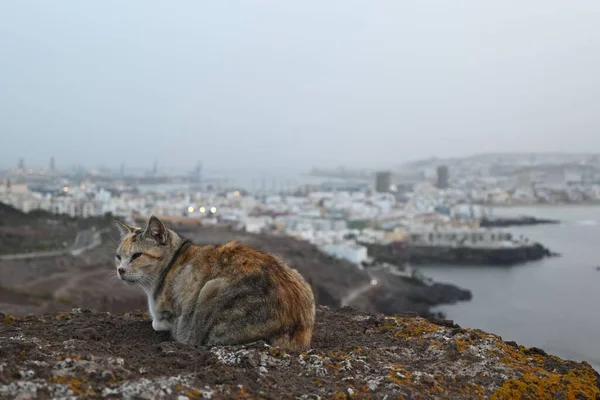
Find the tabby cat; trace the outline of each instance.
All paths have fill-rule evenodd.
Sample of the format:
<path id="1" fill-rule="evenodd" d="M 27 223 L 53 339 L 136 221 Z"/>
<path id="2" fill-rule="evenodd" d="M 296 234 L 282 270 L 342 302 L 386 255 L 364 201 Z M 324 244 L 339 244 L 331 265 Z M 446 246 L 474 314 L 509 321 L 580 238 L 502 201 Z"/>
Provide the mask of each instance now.
<path id="1" fill-rule="evenodd" d="M 166 227 L 157 217 L 151 216 L 144 230 L 116 221 L 122 237 L 116 255 L 117 275 L 122 281 L 140 286 L 147 295 L 149 311 L 152 317 L 152 328 L 157 331 L 170 331 L 174 339 L 180 342 L 200 346 L 231 345 L 242 344 L 263 340 L 272 345 L 290 349 L 304 350 L 310 347 L 315 320 L 315 303 L 311 288 L 297 271 L 273 256 L 236 242 L 215 246 L 198 246 Z"/>

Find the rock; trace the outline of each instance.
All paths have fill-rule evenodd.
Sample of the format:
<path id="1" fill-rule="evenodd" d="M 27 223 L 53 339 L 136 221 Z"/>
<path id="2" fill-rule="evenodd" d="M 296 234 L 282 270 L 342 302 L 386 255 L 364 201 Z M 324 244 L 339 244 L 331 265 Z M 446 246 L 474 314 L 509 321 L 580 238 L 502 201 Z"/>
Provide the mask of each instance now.
<path id="1" fill-rule="evenodd" d="M 334 309 L 318 307 L 317 323 L 311 351 L 291 352 L 259 342 L 243 346 L 196 348 L 176 343 L 153 331 L 148 316 L 138 313 L 118 316 L 95 312 L 53 316 L 49 315 L 24 319 L 4 317 L 0 327 L 0 398 L 59 397 L 92 398 L 105 397 L 150 398 L 303 398 L 307 399 L 342 398 L 375 398 L 524 399 L 595 399 L 600 397 L 600 376 L 588 364 L 562 360 L 536 348 L 529 349 L 512 342 L 504 342 L 500 337 L 477 330 L 464 329 L 447 320 L 425 319 L 411 314 L 388 316 L 358 312 L 350 308 Z M 85 329 L 93 329 L 99 340 L 72 339 Z"/>
<path id="2" fill-rule="evenodd" d="M 85 328 L 77 331 L 74 336 L 75 339 L 84 340 L 90 341 L 91 340 L 97 341 L 102 339 L 102 337 L 98 334 L 96 330 L 92 328 Z"/>
<path id="3" fill-rule="evenodd" d="M 560 224 L 560 220 L 546 219 L 542 219 L 534 217 L 528 216 L 521 216 L 523 217 L 505 218 L 494 218 L 490 219 L 485 217 L 480 220 L 480 227 L 502 227 L 519 226 L 523 226 L 545 224 Z"/>
<path id="4" fill-rule="evenodd" d="M 526 245 L 515 247 L 500 247 L 494 248 L 488 247 L 454 246 L 434 246 L 414 245 L 408 247 L 408 251 L 410 263 L 414 265 L 439 264 L 466 265 L 514 265 L 542 259 L 546 257 L 557 257 L 561 255 L 551 251 L 539 243 L 530 243 Z"/>

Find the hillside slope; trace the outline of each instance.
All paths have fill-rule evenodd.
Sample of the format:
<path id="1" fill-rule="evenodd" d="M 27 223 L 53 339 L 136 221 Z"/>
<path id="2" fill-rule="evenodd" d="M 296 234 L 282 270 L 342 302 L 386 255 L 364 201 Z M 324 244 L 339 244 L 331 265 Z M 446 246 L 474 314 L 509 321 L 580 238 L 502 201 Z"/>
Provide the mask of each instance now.
<path id="1" fill-rule="evenodd" d="M 0 202 L 0 255 L 24 253 L 42 251 L 61 250 L 71 245 L 78 231 L 94 226 L 99 229 L 106 226 L 113 221 L 108 217 L 98 217 L 83 219 L 74 218 L 64 215 L 57 215 L 41 210 L 36 210 L 29 213 L 25 213 L 9 205 Z"/>
<path id="2" fill-rule="evenodd" d="M 342 305 L 344 299 L 368 285 L 374 277 L 379 283 L 360 294 L 349 305 L 367 312 L 397 313 L 411 311 L 423 316 L 431 316 L 430 307 L 441 304 L 445 304 L 471 299 L 471 291 L 450 284 L 438 283 L 430 286 L 383 271 L 360 270 L 353 264 L 347 261 L 334 258 L 325 254 L 312 244 L 289 237 L 235 232 L 224 229 L 207 227 L 183 232 L 186 236 L 198 244 L 218 244 L 234 240 L 240 241 L 256 248 L 279 256 L 292 267 L 297 269 L 311 285 L 319 304 L 337 307 Z"/>
<path id="3" fill-rule="evenodd" d="M 430 315 L 430 306 L 470 299 L 470 292 L 451 285 L 439 284 L 429 286 L 383 272 L 371 273 L 360 270 L 347 261 L 334 259 L 319 251 L 314 245 L 287 237 L 257 235 L 216 228 L 197 228 L 184 234 L 198 244 L 218 244 L 233 240 L 244 242 L 259 249 L 276 254 L 301 273 L 310 283 L 319 304 L 338 307 L 353 293 L 357 294 L 348 305 L 367 312 L 394 313 L 412 311 L 424 316 Z M 75 307 L 120 313 L 132 311 L 145 307 L 146 301 L 141 290 L 118 281 L 114 268 L 114 252 L 117 244 L 107 236 L 104 245 L 77 256 L 65 256 L 27 260 L 0 260 L 0 284 L 5 290 L 0 289 L 0 312 L 22 315 L 69 310 Z M 373 276 L 378 279 L 379 285 L 370 287 L 369 282 Z M 110 234 L 114 238 L 119 238 L 116 229 Z"/>

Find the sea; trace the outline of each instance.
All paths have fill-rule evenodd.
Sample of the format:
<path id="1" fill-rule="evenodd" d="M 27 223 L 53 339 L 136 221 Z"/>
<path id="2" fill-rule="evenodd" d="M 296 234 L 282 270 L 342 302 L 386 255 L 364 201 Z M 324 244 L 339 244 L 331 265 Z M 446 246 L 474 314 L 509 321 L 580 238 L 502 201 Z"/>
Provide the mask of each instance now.
<path id="1" fill-rule="evenodd" d="M 492 210 L 494 216 L 508 216 L 529 215 L 541 218 L 557 219 L 562 222 L 557 225 L 542 225 L 506 228 L 517 235 L 521 234 L 544 245 L 562 256 L 508 267 L 477 265 L 468 267 L 456 265 L 434 265 L 419 268 L 424 274 L 438 281 L 452 283 L 471 290 L 473 297 L 471 301 L 437 307 L 436 311 L 440 311 L 462 327 L 479 329 L 500 335 L 504 340 L 512 340 L 524 346 L 542 348 L 547 352 L 563 358 L 578 361 L 586 361 L 600 372 L 600 269 L 600 230 L 600 206 L 541 206 L 537 207 L 497 208 Z"/>

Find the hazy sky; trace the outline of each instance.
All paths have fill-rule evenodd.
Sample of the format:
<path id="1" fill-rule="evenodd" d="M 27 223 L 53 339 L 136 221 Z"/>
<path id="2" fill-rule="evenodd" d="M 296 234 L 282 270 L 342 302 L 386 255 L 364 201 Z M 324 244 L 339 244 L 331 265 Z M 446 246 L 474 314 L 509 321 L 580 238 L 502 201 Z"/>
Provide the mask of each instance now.
<path id="1" fill-rule="evenodd" d="M 0 165 L 14 166 L 22 155 L 28 164 L 46 166 L 52 154 L 61 166 L 72 163 L 151 166 L 156 157 L 161 166 L 190 168 L 200 159 L 207 168 L 249 169 L 347 165 L 384 167 L 425 156 L 453 156 L 492 151 L 600 151 L 600 0 L 379 1 L 130 1 L 0 1 Z"/>

